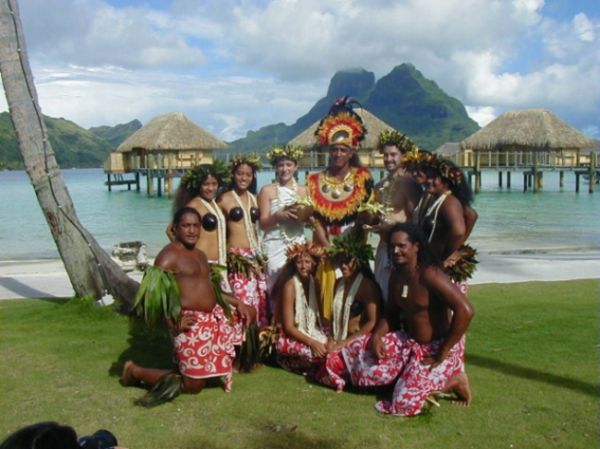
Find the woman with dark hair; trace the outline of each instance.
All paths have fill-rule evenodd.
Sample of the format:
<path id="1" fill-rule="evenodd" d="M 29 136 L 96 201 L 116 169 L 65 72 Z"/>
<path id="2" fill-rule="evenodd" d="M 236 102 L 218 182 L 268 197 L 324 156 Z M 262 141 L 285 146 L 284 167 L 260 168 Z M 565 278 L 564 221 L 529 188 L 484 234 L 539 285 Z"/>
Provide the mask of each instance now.
<path id="1" fill-rule="evenodd" d="M 329 247 L 327 251 L 328 255 L 340 269 L 342 277 L 336 280 L 333 303 L 333 311 L 331 323 L 331 334 L 333 338 L 330 345 L 330 349 L 338 349 L 344 346 L 353 338 L 371 332 L 377 322 L 378 314 L 381 304 L 381 291 L 377 283 L 369 261 L 374 258 L 372 245 L 361 242 L 348 236 L 338 236 L 333 241 L 333 245 Z"/>
<path id="2" fill-rule="evenodd" d="M 260 191 L 258 198 L 260 212 L 259 227 L 263 231 L 262 240 L 262 248 L 267 258 L 267 264 L 266 271 L 268 292 L 273 294 L 273 286 L 280 271 L 286 262 L 286 250 L 290 245 L 305 242 L 304 224 L 298 215 L 297 201 L 307 196 L 306 186 L 298 185 L 295 178 L 298 167 L 298 162 L 303 155 L 302 149 L 287 146 L 274 148 L 266 155 L 276 172 L 276 180 L 272 183 L 264 186 Z"/>
<path id="3" fill-rule="evenodd" d="M 293 372 L 313 374 L 327 353 L 327 337 L 322 328 L 319 309 L 319 287 L 313 276 L 316 267 L 323 255 L 322 249 L 313 243 L 291 245 L 286 252 L 288 261 L 284 266 L 275 284 L 274 289 L 279 292 L 275 311 L 276 322 L 280 330 L 276 347 L 277 363 L 284 368 Z"/>
<path id="4" fill-rule="evenodd" d="M 229 162 L 229 167 L 232 179 L 230 189 L 221 196 L 219 204 L 226 218 L 228 255 L 228 279 L 234 296 L 247 305 L 254 307 L 257 313 L 257 321 L 260 328 L 266 326 L 269 320 L 266 301 L 266 279 L 264 273 L 265 262 L 257 235 L 256 224 L 260 215 L 256 198 L 254 194 L 256 190 L 256 174 L 260 167 L 260 159 L 257 155 L 237 156 Z"/>
<path id="5" fill-rule="evenodd" d="M 467 288 L 464 282 L 474 272 L 475 251 L 465 243 L 470 234 L 477 219 L 477 213 L 471 208 L 472 196 L 472 191 L 462 170 L 451 161 L 438 158 L 433 154 L 421 162 L 422 171 L 427 175 L 426 192 L 430 198 L 426 209 L 417 214 L 420 218 L 419 225 L 425 234 L 434 251 L 451 277 L 465 294 Z"/>
<path id="6" fill-rule="evenodd" d="M 185 206 L 194 208 L 201 217 L 201 231 L 196 247 L 205 253 L 210 263 L 226 267 L 226 220 L 216 200 L 223 185 L 229 177 L 227 168 L 221 160 L 216 160 L 211 164 L 204 164 L 194 167 L 185 174 L 177 191 L 173 206 L 174 212 Z M 169 237 L 173 242 L 173 224 L 166 230 Z M 229 291 L 228 287 L 223 283 L 224 290 Z"/>
<path id="7" fill-rule="evenodd" d="M 361 242 L 348 236 L 338 236 L 333 241 L 333 245 L 327 249 L 328 255 L 340 269 L 342 277 L 336 280 L 334 292 L 332 317 L 327 328 L 330 339 L 327 345 L 328 354 L 315 378 L 320 382 L 341 391 L 345 383 L 331 368 L 331 364 L 338 362 L 340 350 L 349 344 L 353 339 L 370 334 L 373 330 L 378 320 L 382 302 L 381 291 L 370 266 L 370 260 L 374 259 L 373 250 L 370 244 Z"/>

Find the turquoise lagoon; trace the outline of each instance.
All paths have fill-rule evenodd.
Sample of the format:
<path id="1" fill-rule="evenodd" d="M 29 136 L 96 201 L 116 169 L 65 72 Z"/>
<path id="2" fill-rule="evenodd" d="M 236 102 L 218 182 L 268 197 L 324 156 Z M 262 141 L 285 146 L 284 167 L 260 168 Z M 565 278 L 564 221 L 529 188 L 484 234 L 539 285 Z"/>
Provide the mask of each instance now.
<path id="1" fill-rule="evenodd" d="M 587 193 L 587 184 L 583 184 L 581 194 L 574 193 L 574 174 L 565 174 L 565 187 L 560 191 L 557 173 L 545 173 L 543 192 L 535 193 L 522 191 L 522 176 L 513 175 L 512 189 L 500 189 L 497 185 L 497 173 L 485 172 L 483 178 L 483 189 L 475 198 L 474 206 L 480 216 L 469 242 L 482 253 L 504 253 L 508 254 L 558 252 L 573 255 L 583 252 L 600 251 L 600 191 L 593 194 Z M 62 172 L 80 221 L 92 234 L 103 248 L 109 250 L 119 242 L 139 240 L 146 244 L 150 255 L 154 255 L 167 241 L 164 230 L 171 216 L 171 200 L 165 197 L 150 198 L 143 192 L 128 191 L 122 187 L 116 187 L 109 193 L 104 183 L 106 177 L 101 169 L 69 169 Z M 0 175 L 0 185 L 3 193 L 0 205 L 0 260 L 13 260 L 57 258 L 58 254 L 28 177 L 24 171 L 2 171 Z M 273 177 L 273 172 L 262 172 L 259 176 L 259 186 L 269 183 Z"/>

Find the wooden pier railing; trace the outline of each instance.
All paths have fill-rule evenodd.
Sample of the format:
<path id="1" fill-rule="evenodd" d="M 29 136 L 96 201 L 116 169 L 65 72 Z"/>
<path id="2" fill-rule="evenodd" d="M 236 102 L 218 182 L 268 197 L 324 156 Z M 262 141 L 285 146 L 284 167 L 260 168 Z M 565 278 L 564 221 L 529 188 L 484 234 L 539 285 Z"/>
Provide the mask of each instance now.
<path id="1" fill-rule="evenodd" d="M 530 189 L 536 192 L 542 188 L 544 172 L 559 172 L 560 187 L 564 187 L 564 172 L 574 172 L 576 180 L 575 187 L 576 192 L 580 191 L 581 178 L 589 179 L 588 191 L 592 194 L 596 183 L 600 177 L 600 166 L 598 162 L 598 153 L 592 151 L 587 154 L 570 151 L 547 150 L 549 151 L 468 151 L 442 156 L 453 161 L 466 172 L 476 193 L 481 190 L 482 171 L 498 171 L 498 185 L 503 188 L 504 180 L 504 173 L 506 173 L 506 187 L 511 188 L 511 173 L 521 172 L 523 177 L 523 191 Z M 146 190 L 148 194 L 161 196 L 164 192 L 170 196 L 173 192 L 173 179 L 182 176 L 186 170 L 198 163 L 206 163 L 211 161 L 204 157 L 202 161 L 176 157 L 166 154 L 133 155 L 112 167 L 104 167 L 108 178 L 105 183 L 110 191 L 115 185 L 127 185 L 130 191 L 133 184 L 139 192 L 141 175 L 146 177 Z M 299 165 L 299 169 L 308 172 L 320 170 L 327 166 L 328 153 L 324 152 L 311 151 L 306 153 Z M 376 151 L 360 151 L 359 155 L 362 164 L 375 172 L 379 170 L 379 177 L 383 177 L 385 173 L 382 156 Z M 229 159 L 230 154 L 213 153 L 213 158 Z M 126 174 L 132 174 L 133 178 L 126 178 Z"/>

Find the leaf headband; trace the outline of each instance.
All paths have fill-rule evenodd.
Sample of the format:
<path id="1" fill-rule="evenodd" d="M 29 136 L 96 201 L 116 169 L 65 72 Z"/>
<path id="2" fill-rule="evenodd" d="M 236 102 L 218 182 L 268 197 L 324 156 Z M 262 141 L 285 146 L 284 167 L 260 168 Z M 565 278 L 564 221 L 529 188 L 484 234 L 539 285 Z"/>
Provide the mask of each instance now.
<path id="1" fill-rule="evenodd" d="M 253 172 L 256 172 L 260 170 L 262 166 L 261 160 L 259 155 L 255 153 L 250 153 L 242 155 L 240 154 L 234 156 L 229 162 L 229 168 L 230 172 L 234 172 L 241 164 L 246 164 L 252 168 Z"/>
<path id="2" fill-rule="evenodd" d="M 215 159 L 212 164 L 203 164 L 195 166 L 186 172 L 182 179 L 181 184 L 189 191 L 196 191 L 207 177 L 211 175 L 217 178 L 219 185 L 229 182 L 229 171 L 225 163 L 219 159 Z"/>
<path id="3" fill-rule="evenodd" d="M 380 152 L 383 152 L 383 148 L 388 145 L 395 146 L 403 153 L 405 153 L 409 151 L 413 151 L 418 149 L 415 143 L 409 138 L 404 134 L 402 134 L 395 130 L 384 130 L 379 136 L 377 147 Z"/>
<path id="4" fill-rule="evenodd" d="M 339 257 L 356 258 L 360 266 L 366 266 L 369 264 L 369 260 L 373 260 L 374 258 L 373 248 L 370 244 L 361 242 L 358 240 L 349 236 L 338 236 L 333 239 L 332 245 L 327 250 L 327 255 L 332 258 Z"/>
<path id="5" fill-rule="evenodd" d="M 276 147 L 266 154 L 267 158 L 272 165 L 276 165 L 279 160 L 283 158 L 293 160 L 296 164 L 303 157 L 304 153 L 302 149 L 298 147 L 292 146 L 286 146 L 284 147 Z"/>

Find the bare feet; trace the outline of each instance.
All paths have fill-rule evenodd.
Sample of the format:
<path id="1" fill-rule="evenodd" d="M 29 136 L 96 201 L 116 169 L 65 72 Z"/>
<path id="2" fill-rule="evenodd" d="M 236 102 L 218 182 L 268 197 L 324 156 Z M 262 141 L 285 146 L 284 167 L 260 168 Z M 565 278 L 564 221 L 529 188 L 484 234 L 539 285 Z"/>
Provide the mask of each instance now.
<path id="1" fill-rule="evenodd" d="M 443 392 L 448 393 L 453 392 L 459 399 L 453 402 L 453 403 L 465 406 L 469 406 L 472 400 L 472 396 L 468 377 L 466 372 L 462 372 L 454 376 L 449 379 L 443 391 Z"/>
<path id="2" fill-rule="evenodd" d="M 123 367 L 122 375 L 120 381 L 123 386 L 129 386 L 136 385 L 137 381 L 132 372 L 136 365 L 130 360 L 125 363 Z"/>
<path id="3" fill-rule="evenodd" d="M 224 391 L 228 393 L 232 391 L 232 382 L 233 378 L 232 373 L 227 374 L 221 377 L 222 382 Z"/>

